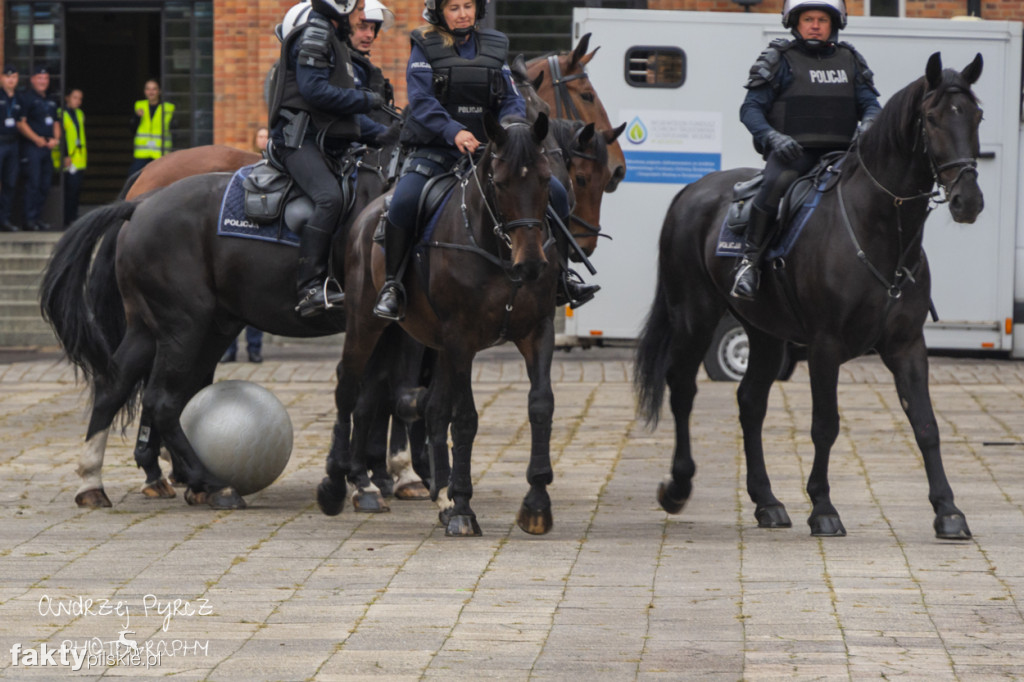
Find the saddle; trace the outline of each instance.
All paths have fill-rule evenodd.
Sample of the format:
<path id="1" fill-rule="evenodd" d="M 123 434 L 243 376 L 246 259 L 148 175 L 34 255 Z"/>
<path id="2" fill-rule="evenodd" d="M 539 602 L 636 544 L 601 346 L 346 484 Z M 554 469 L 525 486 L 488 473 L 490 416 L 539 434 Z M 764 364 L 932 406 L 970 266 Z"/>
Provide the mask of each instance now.
<path id="1" fill-rule="evenodd" d="M 461 180 L 461 176 L 454 170 L 431 177 L 425 184 L 418 201 L 416 223 L 418 227 L 418 231 L 424 239 L 428 239 L 433 230 L 436 217 L 457 183 Z M 390 197 L 388 197 L 380 220 L 373 236 L 373 242 L 384 243 L 385 217 L 390 204 Z"/>

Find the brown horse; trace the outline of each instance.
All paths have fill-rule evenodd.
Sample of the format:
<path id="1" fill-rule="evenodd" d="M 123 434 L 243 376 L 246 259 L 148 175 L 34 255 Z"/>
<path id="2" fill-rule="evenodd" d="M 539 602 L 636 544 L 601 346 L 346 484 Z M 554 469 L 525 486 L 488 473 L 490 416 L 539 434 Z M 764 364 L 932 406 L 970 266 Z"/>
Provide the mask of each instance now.
<path id="1" fill-rule="evenodd" d="M 598 48 L 587 53 L 591 33 L 582 37 L 572 52 L 538 57 L 526 63 L 528 78 L 537 83 L 537 93 L 551 108 L 551 114 L 555 117 L 595 123 L 598 130 L 612 130 L 613 126 L 601 101 L 589 80 L 585 67 L 596 55 Z M 617 141 L 608 146 L 608 163 L 611 177 L 604 191 L 613 192 L 625 176 L 626 166 L 624 155 Z M 543 74 L 544 78 L 535 81 Z"/>
<path id="2" fill-rule="evenodd" d="M 477 351 L 507 340 L 514 342 L 526 360 L 530 379 L 529 410 L 532 433 L 531 459 L 527 474 L 531 489 L 520 510 L 518 524 L 529 533 L 546 533 L 551 527 L 551 504 L 545 487 L 553 481 L 549 448 L 554 401 L 550 383 L 550 367 L 554 345 L 554 302 L 558 267 L 552 262 L 556 250 L 545 221 L 551 163 L 543 145 L 549 119 L 541 113 L 533 124 L 514 122 L 504 129 L 489 115 L 485 121 L 489 142 L 479 162 L 456 187 L 454 196 L 441 210 L 431 239 L 417 247 L 404 281 L 409 304 L 402 327 L 420 342 L 439 351 L 425 411 L 434 492 L 446 482 L 453 507 L 441 513 L 447 535 L 480 535 L 480 528 L 468 503 L 472 495 L 470 456 L 478 422 L 471 387 L 471 363 Z M 355 411 L 364 372 L 388 323 L 372 315 L 373 302 L 384 279 L 383 250 L 371 240 L 385 205 L 383 197 L 370 205 L 356 220 L 350 232 L 346 263 L 347 327 L 336 401 L 339 409 L 336 437 L 347 438 L 349 425 L 356 434 L 365 428 Z M 329 457 L 326 477 L 318 488 L 318 504 L 330 516 L 340 512 L 346 495 L 346 478 L 361 471 L 363 454 L 354 446 L 342 457 Z M 450 476 L 447 444 L 450 425 L 453 443 Z"/>
<path id="3" fill-rule="evenodd" d="M 163 188 L 183 178 L 206 173 L 235 171 L 260 160 L 260 155 L 224 145 L 206 145 L 172 152 L 149 163 L 140 171 L 129 179 L 121 193 L 120 198 L 130 200 L 156 189 Z"/>

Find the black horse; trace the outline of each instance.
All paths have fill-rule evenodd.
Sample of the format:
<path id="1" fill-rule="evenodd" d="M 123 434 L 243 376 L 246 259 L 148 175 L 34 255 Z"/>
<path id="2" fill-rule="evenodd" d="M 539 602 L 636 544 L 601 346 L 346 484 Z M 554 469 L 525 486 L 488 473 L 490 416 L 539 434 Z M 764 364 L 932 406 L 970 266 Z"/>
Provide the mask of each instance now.
<path id="1" fill-rule="evenodd" d="M 159 443 L 166 445 L 172 456 L 176 478 L 190 486 L 185 499 L 221 508 L 242 508 L 244 499 L 204 469 L 181 430 L 178 417 L 186 402 L 211 380 L 220 355 L 246 323 L 281 336 L 312 337 L 334 334 L 345 330 L 344 309 L 333 309 L 320 316 L 303 320 L 294 310 L 293 294 L 297 255 L 295 248 L 275 243 L 218 237 L 216 224 L 223 195 L 232 173 L 216 173 L 188 177 L 137 201 L 116 203 L 86 215 L 69 229 L 55 247 L 41 287 L 41 305 L 67 355 L 92 383 L 93 404 L 80 470 L 84 480 L 75 501 L 84 506 L 109 506 L 100 473 L 108 428 L 122 408 L 130 419 L 138 392 L 142 390 L 142 436 L 134 456 L 147 475 L 147 485 L 160 481 Z M 348 223 L 370 199 L 382 192 L 387 178 L 380 161 L 359 167 L 359 190 Z M 336 276 L 343 277 L 344 239 L 335 239 L 331 261 Z"/>
<path id="2" fill-rule="evenodd" d="M 921 240 L 936 182 L 943 188 L 954 220 L 971 224 L 983 208 L 983 197 L 977 183 L 978 127 L 983 115 L 971 87 L 983 70 L 980 53 L 962 72 L 942 68 L 938 52 L 928 60 L 926 74 L 894 95 L 876 120 L 846 154 L 836 188 L 826 193 L 791 254 L 769 271 L 754 302 L 742 302 L 728 297 L 735 260 L 714 255 L 733 184 L 749 179 L 755 171 L 744 169 L 713 173 L 685 188 L 671 203 L 660 237 L 659 275 L 655 299 L 637 348 L 635 378 L 641 413 L 651 425 L 657 422 L 667 381 L 677 438 L 670 477 L 659 486 L 658 500 L 669 513 L 679 513 L 689 496 L 695 468 L 690 449 L 688 422 L 696 392 L 696 373 L 717 322 L 728 307 L 743 324 L 750 340 L 749 367 L 737 391 L 747 468 L 747 491 L 756 505 L 755 516 L 760 527 L 789 527 L 791 523 L 784 507 L 773 494 L 765 466 L 761 436 L 770 388 L 781 362 L 784 340 L 807 346 L 813 403 L 811 435 L 816 453 L 806 489 L 814 506 L 809 518 L 812 535 L 841 536 L 846 532 L 831 501 L 827 475 L 830 450 L 838 434 L 837 383 L 841 363 L 875 349 L 894 376 L 897 390 L 924 459 L 936 533 L 939 538 L 962 539 L 971 537 L 964 515 L 957 507 L 941 461 L 938 430 L 928 392 L 928 363 L 922 328 L 930 306 L 930 275 Z"/>
<path id="3" fill-rule="evenodd" d="M 441 210 L 435 230 L 424 248 L 418 249 L 405 278 L 409 306 L 402 327 L 417 340 L 439 352 L 427 399 L 419 404 L 425 415 L 435 494 L 446 482 L 453 507 L 441 513 L 448 535 L 480 535 L 480 528 L 468 503 L 472 495 L 469 459 L 478 423 L 470 379 L 473 356 L 480 350 L 507 340 L 515 343 L 527 362 L 530 379 L 529 412 L 532 431 L 531 457 L 527 475 L 531 487 L 519 515 L 519 525 L 530 533 L 546 533 L 551 527 L 550 500 L 545 487 L 553 481 L 549 448 L 554 401 L 550 383 L 550 367 L 554 345 L 554 305 L 557 269 L 554 244 L 545 221 L 552 162 L 542 146 L 549 120 L 541 113 L 533 124 L 514 122 L 504 129 L 491 116 L 486 119 L 489 142 L 478 163 L 455 189 L 455 196 Z M 352 436 L 352 449 L 332 451 L 327 464 L 328 475 L 318 489 L 318 503 L 326 515 L 338 514 L 344 502 L 347 475 L 360 473 L 363 456 L 358 447 L 365 417 L 355 411 L 365 367 L 388 323 L 373 316 L 372 307 L 384 275 L 382 249 L 371 240 L 384 204 L 379 198 L 359 216 L 351 229 L 346 268 L 347 316 L 346 341 L 339 373 L 337 439 Z M 454 461 L 449 471 L 447 440 L 451 425 Z"/>

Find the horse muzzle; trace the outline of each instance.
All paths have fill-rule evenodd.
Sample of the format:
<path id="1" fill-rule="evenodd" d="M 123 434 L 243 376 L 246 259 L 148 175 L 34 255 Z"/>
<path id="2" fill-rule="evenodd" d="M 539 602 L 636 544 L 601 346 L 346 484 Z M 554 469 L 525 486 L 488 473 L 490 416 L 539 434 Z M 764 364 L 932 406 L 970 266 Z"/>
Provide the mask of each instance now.
<path id="1" fill-rule="evenodd" d="M 963 174 L 954 185 L 948 196 L 949 210 L 954 220 L 959 223 L 973 224 L 984 207 L 984 197 L 977 181 L 977 173 L 969 172 Z"/>

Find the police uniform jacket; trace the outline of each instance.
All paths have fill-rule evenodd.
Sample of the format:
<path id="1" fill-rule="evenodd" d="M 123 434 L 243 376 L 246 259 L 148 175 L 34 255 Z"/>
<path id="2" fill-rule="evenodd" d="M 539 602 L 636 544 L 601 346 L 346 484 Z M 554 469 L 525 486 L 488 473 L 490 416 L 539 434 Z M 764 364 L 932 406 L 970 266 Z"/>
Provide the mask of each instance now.
<path id="1" fill-rule="evenodd" d="M 306 131 L 306 140 L 314 139 L 318 130 L 316 120 L 321 117 L 316 113 L 344 121 L 353 119 L 359 123 L 355 126 L 341 125 L 344 129 L 359 128 L 364 124 L 372 128 L 373 122 L 363 114 L 371 110 L 371 102 L 367 91 L 353 87 L 340 87 L 333 82 L 339 80 L 334 72 L 338 69 L 347 69 L 350 64 L 348 48 L 341 39 L 334 38 L 328 63 L 322 65 L 311 63 L 299 57 L 303 42 L 301 37 L 290 44 L 287 68 L 293 71 L 298 93 L 306 105 L 315 113 Z M 289 121 L 280 116 L 274 123 L 271 134 L 275 144 L 283 146 L 283 129 Z M 347 145 L 351 140 L 328 137 L 326 142 Z M 311 11 L 308 19 L 318 19 L 325 23 L 330 23 L 319 14 Z M 282 108 L 291 108 L 287 89 Z M 334 52 L 341 49 L 347 50 L 344 55 L 339 56 Z M 354 138 L 359 137 L 359 130 L 355 130 Z"/>
<path id="2" fill-rule="evenodd" d="M 747 85 L 748 92 L 740 109 L 740 120 L 753 135 L 755 148 L 760 152 L 767 151 L 766 138 L 772 128 L 789 135 L 807 148 L 842 148 L 848 144 L 857 122 L 875 117 L 881 109 L 870 70 L 861 56 L 849 44 L 841 43 L 813 53 L 802 46 L 799 41 L 775 40 L 753 66 Z M 802 116 L 785 116 L 781 101 L 798 90 L 800 94 L 789 101 L 791 114 L 798 106 L 803 107 Z"/>
<path id="3" fill-rule="evenodd" d="M 56 102 L 46 97 L 39 95 L 35 90 L 29 89 L 22 95 L 23 115 L 29 128 L 38 135 L 48 140 L 54 138 L 54 123 L 57 119 L 58 113 L 58 106 Z"/>
<path id="4" fill-rule="evenodd" d="M 451 113 L 451 103 L 447 109 L 437 97 L 441 88 L 447 88 L 448 100 L 458 100 L 458 84 L 441 82 L 435 76 L 434 67 L 414 35 L 406 75 L 409 115 L 402 134 L 402 143 L 414 146 L 442 146 L 453 147 L 455 137 L 461 130 L 469 128 L 465 121 L 458 121 Z M 501 94 L 497 93 L 491 111 L 499 120 L 512 116 L 525 117 L 525 102 L 512 81 L 511 72 L 505 60 L 501 60 L 500 79 L 503 85 Z M 466 42 L 460 42 L 457 38 L 452 50 L 460 58 L 468 62 L 477 58 L 481 30 L 474 30 Z M 479 140 L 486 141 L 481 129 L 472 131 Z M 504 37 L 495 30 L 487 33 Z"/>
<path id="5" fill-rule="evenodd" d="M 382 97 L 386 103 L 390 104 L 394 100 L 390 85 L 380 69 L 371 63 L 368 58 L 352 48 L 351 55 L 355 84 L 357 88 L 374 92 Z M 360 119 L 361 139 L 365 141 L 371 141 L 384 132 L 393 120 L 390 115 L 379 111 L 373 111 Z"/>
<path id="6" fill-rule="evenodd" d="M 18 120 L 24 116 L 21 97 L 17 92 L 10 95 L 2 88 L 0 88 L 0 113 L 3 117 L 0 127 L 0 144 L 8 144 L 18 142 L 19 136 L 16 125 Z"/>

